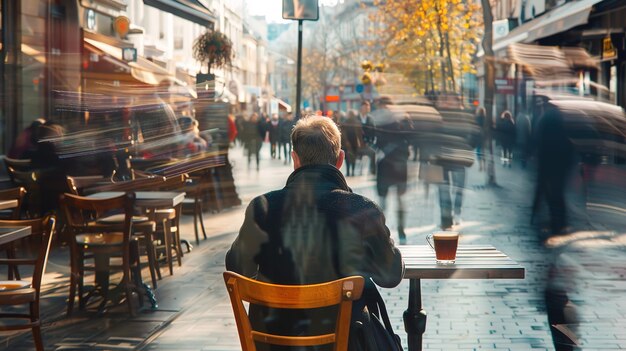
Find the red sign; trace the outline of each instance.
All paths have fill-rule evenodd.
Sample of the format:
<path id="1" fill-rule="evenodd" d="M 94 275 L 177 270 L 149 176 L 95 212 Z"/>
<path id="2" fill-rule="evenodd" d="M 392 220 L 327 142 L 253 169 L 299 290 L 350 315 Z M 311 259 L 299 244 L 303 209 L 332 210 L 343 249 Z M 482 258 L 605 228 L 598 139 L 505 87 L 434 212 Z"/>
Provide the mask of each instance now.
<path id="1" fill-rule="evenodd" d="M 339 102 L 339 96 L 337 95 L 328 95 L 325 97 L 325 101 L 328 102 Z"/>
<path id="2" fill-rule="evenodd" d="M 515 92 L 515 80 L 513 79 L 509 79 L 499 78 L 495 80 L 496 88 L 496 92 L 502 94 L 514 94 Z"/>

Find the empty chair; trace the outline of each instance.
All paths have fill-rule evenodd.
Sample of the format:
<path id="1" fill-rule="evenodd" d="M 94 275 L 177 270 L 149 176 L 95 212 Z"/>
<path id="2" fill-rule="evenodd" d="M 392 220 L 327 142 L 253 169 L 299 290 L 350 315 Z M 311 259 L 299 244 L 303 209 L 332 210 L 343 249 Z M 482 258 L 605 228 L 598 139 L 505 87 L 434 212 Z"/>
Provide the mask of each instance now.
<path id="1" fill-rule="evenodd" d="M 80 309 L 84 308 L 88 300 L 92 295 L 98 293 L 103 297 L 98 311 L 103 312 L 109 297 L 109 269 L 114 268 L 120 268 L 123 274 L 118 286 L 125 295 L 130 314 L 135 316 L 135 311 L 132 294 L 140 289 L 141 283 L 138 246 L 131 234 L 131 228 L 135 197 L 133 193 L 127 193 L 120 196 L 106 199 L 96 199 L 83 197 L 70 194 L 64 194 L 61 201 L 61 205 L 66 215 L 67 224 L 71 234 L 70 246 L 71 262 L 71 271 L 70 288 L 68 304 L 68 315 L 72 312 L 76 294 L 78 294 Z M 93 257 L 95 274 L 95 288 L 86 294 L 84 290 L 84 260 L 87 255 Z M 122 213 L 123 221 L 114 223 L 98 223 L 98 219 L 107 216 L 113 213 Z M 122 262 L 121 266 L 110 266 L 111 257 L 121 257 Z M 141 294 L 138 301 L 142 303 Z"/>
<path id="2" fill-rule="evenodd" d="M 39 351 L 44 351 L 40 327 L 41 323 L 39 313 L 39 306 L 42 278 L 44 274 L 52 240 L 55 229 L 55 216 L 50 216 L 43 219 L 22 220 L 8 221 L 0 221 L 0 226 L 16 227 L 17 226 L 31 226 L 32 235 L 42 235 L 41 245 L 37 253 L 37 257 L 33 259 L 0 259 L 0 264 L 19 265 L 33 265 L 33 273 L 32 280 L 28 281 L 18 280 L 0 281 L 0 305 L 5 306 L 29 305 L 29 313 L 1 313 L 0 318 L 5 319 L 27 319 L 26 323 L 13 324 L 9 325 L 0 325 L 0 331 L 5 331 L 27 329 L 31 329 L 33 334 L 36 350 Z"/>
<path id="3" fill-rule="evenodd" d="M 333 351 L 347 351 L 348 344 L 352 307 L 353 302 L 361 297 L 364 285 L 364 278 L 357 276 L 343 278 L 327 283 L 308 285 L 276 285 L 253 280 L 230 271 L 223 274 L 233 310 L 243 351 L 256 351 L 256 342 L 274 345 L 291 346 L 309 346 L 334 344 Z M 334 332 L 322 335 L 304 336 L 290 336 L 270 334 L 253 330 L 244 305 L 243 301 L 257 305 L 280 309 L 314 309 L 339 305 Z"/>

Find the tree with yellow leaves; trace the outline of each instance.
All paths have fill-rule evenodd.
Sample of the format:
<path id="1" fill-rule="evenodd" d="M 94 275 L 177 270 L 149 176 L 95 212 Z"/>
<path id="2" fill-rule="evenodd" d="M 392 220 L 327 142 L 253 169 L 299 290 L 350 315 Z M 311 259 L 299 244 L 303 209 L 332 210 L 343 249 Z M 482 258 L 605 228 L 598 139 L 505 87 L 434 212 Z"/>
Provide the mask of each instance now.
<path id="1" fill-rule="evenodd" d="M 379 10 L 372 15 L 371 21 L 383 22 L 378 33 L 372 33 L 374 38 L 378 38 L 374 45 L 384 53 L 386 62 L 389 67 L 406 75 L 419 91 L 455 91 L 459 88 L 457 83 L 463 74 L 476 72 L 473 61 L 479 40 L 482 36 L 482 17 L 480 4 L 470 0 L 375 0 L 374 4 Z"/>

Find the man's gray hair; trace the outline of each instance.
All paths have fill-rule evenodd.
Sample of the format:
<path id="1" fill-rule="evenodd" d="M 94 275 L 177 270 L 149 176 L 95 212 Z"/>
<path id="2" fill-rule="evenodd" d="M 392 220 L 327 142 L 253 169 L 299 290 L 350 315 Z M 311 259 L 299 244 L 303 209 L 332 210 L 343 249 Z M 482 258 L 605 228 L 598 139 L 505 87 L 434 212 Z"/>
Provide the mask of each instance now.
<path id="1" fill-rule="evenodd" d="M 335 165 L 339 157 L 341 149 L 341 135 L 338 127 L 330 118 L 317 116 L 308 116 L 299 120 L 295 126 L 291 134 L 291 138 L 294 150 L 300 160 L 301 165 L 322 164 L 328 164 Z"/>

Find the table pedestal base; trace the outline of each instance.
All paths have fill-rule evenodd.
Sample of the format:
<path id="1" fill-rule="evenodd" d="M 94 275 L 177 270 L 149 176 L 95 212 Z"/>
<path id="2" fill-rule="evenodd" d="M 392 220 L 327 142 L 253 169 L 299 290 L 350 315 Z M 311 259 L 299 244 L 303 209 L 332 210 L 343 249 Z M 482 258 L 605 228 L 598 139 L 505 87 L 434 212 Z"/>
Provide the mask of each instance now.
<path id="1" fill-rule="evenodd" d="M 403 316 L 405 327 L 405 331 L 407 332 L 408 348 L 409 351 L 422 351 L 422 341 L 426 326 L 426 318 L 427 320 L 426 312 L 422 309 L 421 298 L 421 283 L 419 279 L 410 279 L 410 289 L 409 294 L 408 309 L 404 312 Z"/>

